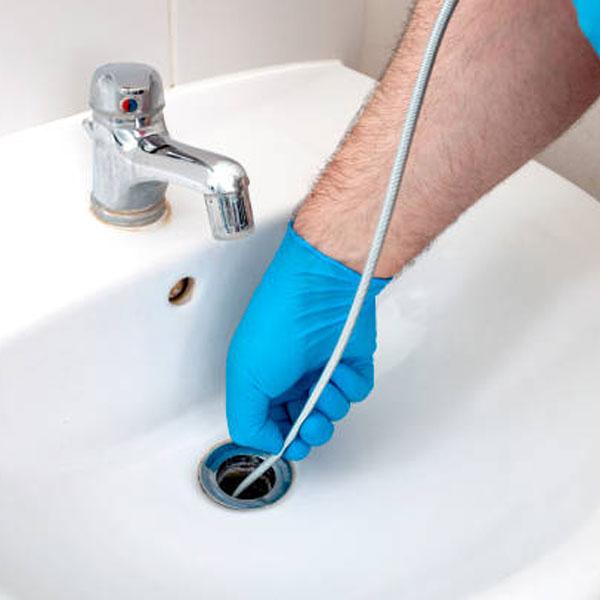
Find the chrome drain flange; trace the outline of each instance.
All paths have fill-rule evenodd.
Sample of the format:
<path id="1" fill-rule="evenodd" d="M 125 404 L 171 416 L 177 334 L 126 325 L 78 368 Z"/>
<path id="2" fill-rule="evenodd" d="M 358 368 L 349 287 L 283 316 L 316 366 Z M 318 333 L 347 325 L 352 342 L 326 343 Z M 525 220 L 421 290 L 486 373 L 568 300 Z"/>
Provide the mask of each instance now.
<path id="1" fill-rule="evenodd" d="M 202 489 L 210 499 L 225 507 L 236 510 L 246 510 L 267 507 L 279 501 L 288 491 L 293 480 L 293 471 L 291 465 L 285 460 L 280 460 L 259 479 L 246 490 L 236 499 L 232 495 L 240 482 L 270 455 L 247 447 L 239 446 L 233 443 L 225 443 L 212 450 L 201 462 L 198 471 L 198 479 Z"/>

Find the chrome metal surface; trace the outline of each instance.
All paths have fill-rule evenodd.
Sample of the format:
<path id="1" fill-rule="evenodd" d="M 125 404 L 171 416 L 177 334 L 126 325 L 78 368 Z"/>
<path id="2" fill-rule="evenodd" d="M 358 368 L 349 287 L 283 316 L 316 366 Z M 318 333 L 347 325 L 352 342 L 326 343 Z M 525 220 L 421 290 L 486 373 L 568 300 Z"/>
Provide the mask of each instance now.
<path id="1" fill-rule="evenodd" d="M 94 144 L 92 209 L 98 218 L 109 223 L 125 227 L 136 227 L 153 223 L 162 217 L 166 210 L 165 193 L 169 184 L 179 184 L 193 189 L 204 195 L 212 232 L 215 238 L 226 240 L 243 236 L 253 230 L 253 217 L 249 194 L 249 180 L 242 166 L 230 158 L 178 142 L 170 138 L 163 116 L 164 100 L 161 78 L 157 71 L 146 65 L 134 63 L 107 64 L 97 69 L 92 79 L 90 94 L 92 117 L 83 123 Z"/>
<path id="2" fill-rule="evenodd" d="M 293 480 L 293 471 L 291 465 L 286 460 L 281 460 L 256 481 L 237 498 L 233 497 L 233 493 L 241 481 L 269 456 L 268 454 L 246 447 L 239 446 L 233 443 L 226 443 L 210 451 L 200 464 L 198 472 L 198 477 L 201 488 L 210 499 L 227 508 L 238 510 L 244 510 L 262 508 L 272 505 L 282 498 L 288 492 Z"/>

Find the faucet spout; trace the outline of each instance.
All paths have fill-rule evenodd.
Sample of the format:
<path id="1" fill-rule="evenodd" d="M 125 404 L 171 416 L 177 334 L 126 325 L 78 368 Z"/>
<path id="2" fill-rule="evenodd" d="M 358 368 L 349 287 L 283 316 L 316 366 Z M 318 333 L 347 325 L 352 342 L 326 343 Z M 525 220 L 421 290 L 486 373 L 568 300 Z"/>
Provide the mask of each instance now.
<path id="1" fill-rule="evenodd" d="M 249 179 L 243 167 L 237 162 L 225 156 L 178 142 L 169 137 L 153 134 L 139 140 L 137 151 L 133 153 L 132 162 L 138 164 L 139 176 L 142 181 L 149 180 L 184 186 L 203 194 L 213 235 L 216 239 L 227 240 L 245 235 L 253 230 L 253 219 L 249 193 Z"/>
<path id="2" fill-rule="evenodd" d="M 243 167 L 233 159 L 175 141 L 169 135 L 162 112 L 164 105 L 160 76 L 155 70 L 145 65 L 131 64 L 117 64 L 100 67 L 93 76 L 90 102 L 93 112 L 92 119 L 85 121 L 85 127 L 94 143 L 94 179 L 92 195 L 92 209 L 102 221 L 126 227 L 145 225 L 159 220 L 166 210 L 165 193 L 169 184 L 181 185 L 193 189 L 204 196 L 213 237 L 222 240 L 236 239 L 253 231 L 253 218 L 249 192 L 249 179 Z"/>

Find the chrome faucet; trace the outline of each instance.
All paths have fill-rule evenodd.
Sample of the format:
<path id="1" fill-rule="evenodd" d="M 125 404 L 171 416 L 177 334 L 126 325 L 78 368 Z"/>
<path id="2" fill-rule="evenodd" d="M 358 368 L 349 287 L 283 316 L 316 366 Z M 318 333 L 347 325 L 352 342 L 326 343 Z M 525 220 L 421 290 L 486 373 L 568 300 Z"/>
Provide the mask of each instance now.
<path id="1" fill-rule="evenodd" d="M 148 65 L 134 63 L 117 63 L 100 66 L 93 75 L 90 93 L 91 119 L 84 120 L 84 126 L 93 141 L 93 188 L 91 196 L 92 210 L 99 219 L 110 224 L 128 227 L 148 225 L 160 219 L 167 209 L 165 194 L 168 184 L 179 184 L 196 190 L 204 195 L 213 236 L 218 239 L 234 239 L 253 231 L 253 218 L 248 188 L 249 180 L 243 167 L 232 159 L 174 141 L 169 136 L 163 116 L 164 99 L 162 82 L 159 73 Z"/>

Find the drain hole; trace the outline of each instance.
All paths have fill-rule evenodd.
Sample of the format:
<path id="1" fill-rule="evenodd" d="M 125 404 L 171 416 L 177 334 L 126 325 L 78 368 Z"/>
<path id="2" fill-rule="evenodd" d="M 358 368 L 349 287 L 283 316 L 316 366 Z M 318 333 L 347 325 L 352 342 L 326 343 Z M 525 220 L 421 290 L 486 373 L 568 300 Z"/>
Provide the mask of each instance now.
<path id="1" fill-rule="evenodd" d="M 169 292 L 168 299 L 170 304 L 177 305 L 181 305 L 187 303 L 191 298 L 195 284 L 195 280 L 191 277 L 188 276 L 181 279 L 173 286 Z"/>
<path id="2" fill-rule="evenodd" d="M 216 479 L 219 486 L 228 496 L 232 496 L 238 485 L 254 470 L 263 462 L 262 458 L 250 455 L 237 455 L 223 462 L 216 474 Z M 255 482 L 240 495 L 238 499 L 247 500 L 254 500 L 262 498 L 268 494 L 274 487 L 276 480 L 276 476 L 272 467 L 260 478 Z"/>
<path id="3" fill-rule="evenodd" d="M 241 446 L 228 442 L 214 448 L 201 460 L 198 470 L 198 481 L 202 490 L 210 499 L 224 507 L 235 510 L 250 510 L 263 508 L 274 504 L 282 499 L 289 490 L 293 480 L 293 468 L 285 459 L 278 460 L 261 478 L 256 481 L 237 498 L 232 496 L 240 483 L 270 455 L 248 447 Z"/>

